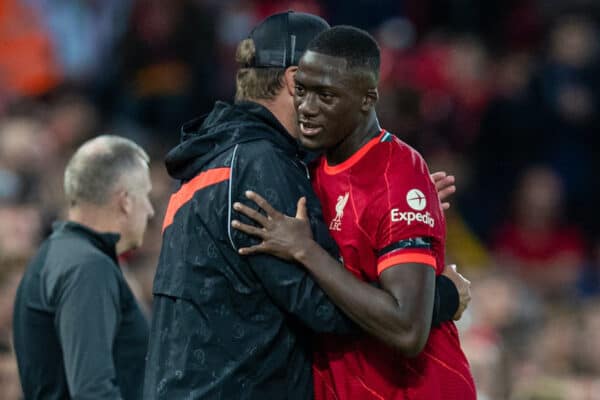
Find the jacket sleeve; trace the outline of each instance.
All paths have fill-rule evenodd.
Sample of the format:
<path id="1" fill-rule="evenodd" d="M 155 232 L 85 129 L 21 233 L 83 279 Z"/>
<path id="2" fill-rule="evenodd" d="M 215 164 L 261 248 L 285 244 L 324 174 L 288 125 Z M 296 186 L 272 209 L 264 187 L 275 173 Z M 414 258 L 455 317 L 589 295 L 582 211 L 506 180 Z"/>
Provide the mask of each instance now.
<path id="1" fill-rule="evenodd" d="M 313 191 L 306 171 L 302 164 L 272 150 L 264 152 L 259 158 L 245 152 L 241 145 L 237 150 L 237 157 L 232 161 L 231 192 L 229 208 L 230 216 L 246 223 L 251 223 L 249 219 L 235 212 L 231 207 L 236 200 L 256 209 L 256 205 L 244 197 L 245 190 L 252 190 L 266 198 L 274 208 L 288 215 L 295 215 L 297 201 L 301 196 L 306 196 L 314 238 L 333 256 L 337 258 L 337 249 L 322 220 L 322 213 L 317 199 Z M 247 256 L 247 262 L 275 304 L 280 308 L 293 315 L 314 332 L 353 333 L 359 329 L 335 306 L 303 267 L 268 255 Z M 236 249 L 257 243 L 256 239 L 229 227 L 229 234 L 232 246 Z"/>
<path id="2" fill-rule="evenodd" d="M 436 278 L 436 285 L 434 299 L 434 306 L 432 314 L 432 327 L 437 327 L 443 322 L 452 321 L 454 315 L 458 309 L 460 300 L 458 290 L 454 283 L 444 275 L 438 275 Z"/>
<path id="3" fill-rule="evenodd" d="M 112 347 L 120 317 L 119 286 L 117 277 L 113 270 L 114 266 L 100 260 L 93 260 L 75 268 L 65 277 L 57 301 L 57 311 L 55 317 L 55 326 L 62 349 L 66 376 L 70 394 L 72 399 L 122 399 L 121 394 L 116 383 L 116 375 L 112 355 Z"/>

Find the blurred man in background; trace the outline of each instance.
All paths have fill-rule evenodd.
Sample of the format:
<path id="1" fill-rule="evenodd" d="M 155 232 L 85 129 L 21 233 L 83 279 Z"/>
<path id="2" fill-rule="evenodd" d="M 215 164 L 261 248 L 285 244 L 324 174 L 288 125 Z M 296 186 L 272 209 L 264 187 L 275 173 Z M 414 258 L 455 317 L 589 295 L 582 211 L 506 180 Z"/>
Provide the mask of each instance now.
<path id="1" fill-rule="evenodd" d="M 121 137 L 104 135 L 84 143 L 73 155 L 65 170 L 64 187 L 69 206 L 67 221 L 55 222 L 51 235 L 43 244 L 29 265 L 18 288 L 14 311 L 14 343 L 23 391 L 26 399 L 140 399 L 149 326 L 119 268 L 118 255 L 141 245 L 148 221 L 154 213 L 149 197 L 151 186 L 148 168 L 149 159 L 145 151 L 132 141 Z"/>

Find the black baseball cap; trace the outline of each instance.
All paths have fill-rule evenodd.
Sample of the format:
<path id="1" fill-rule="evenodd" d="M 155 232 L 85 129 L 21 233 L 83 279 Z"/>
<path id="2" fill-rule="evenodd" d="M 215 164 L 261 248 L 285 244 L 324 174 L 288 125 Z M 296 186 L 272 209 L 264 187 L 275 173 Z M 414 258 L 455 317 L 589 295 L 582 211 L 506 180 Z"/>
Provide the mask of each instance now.
<path id="1" fill-rule="evenodd" d="M 256 52 L 253 62 L 247 67 L 258 68 L 285 68 L 298 65 L 299 59 L 305 51 L 309 42 L 320 33 L 330 28 L 329 24 L 321 17 L 311 14 L 291 11 L 270 15 L 253 29 L 249 36 L 254 42 Z"/>

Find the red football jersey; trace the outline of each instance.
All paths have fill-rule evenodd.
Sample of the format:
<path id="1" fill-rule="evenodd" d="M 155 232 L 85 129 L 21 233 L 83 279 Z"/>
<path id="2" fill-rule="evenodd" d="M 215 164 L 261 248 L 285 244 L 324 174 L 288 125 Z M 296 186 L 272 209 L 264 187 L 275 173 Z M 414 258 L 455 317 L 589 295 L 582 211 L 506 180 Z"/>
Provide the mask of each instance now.
<path id="1" fill-rule="evenodd" d="M 380 135 L 370 141 L 346 161 L 336 166 L 329 166 L 323 156 L 313 171 L 313 186 L 321 202 L 325 221 L 340 250 L 344 265 L 358 278 L 368 282 L 377 281 L 381 272 L 394 265 L 413 262 L 431 265 L 439 275 L 444 267 L 445 221 L 436 189 L 430 178 L 428 167 L 419 153 L 385 130 Z M 313 365 L 316 400 L 327 399 L 351 399 L 470 400 L 476 398 L 475 387 L 468 362 L 460 347 L 457 329 L 452 322 L 447 322 L 431 330 L 430 337 L 423 351 L 416 358 L 406 358 L 376 339 L 365 335 L 355 336 L 323 335 L 319 337 Z"/>

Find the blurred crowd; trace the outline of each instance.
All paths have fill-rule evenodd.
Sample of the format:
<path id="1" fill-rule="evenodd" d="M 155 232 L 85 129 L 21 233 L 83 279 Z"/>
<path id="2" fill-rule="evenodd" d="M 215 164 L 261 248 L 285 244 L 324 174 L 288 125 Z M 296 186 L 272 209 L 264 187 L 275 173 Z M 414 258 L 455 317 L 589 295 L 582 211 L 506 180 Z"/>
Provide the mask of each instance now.
<path id="1" fill-rule="evenodd" d="M 448 216 L 448 263 L 457 263 L 460 271 L 472 280 L 473 301 L 459 325 L 463 346 L 473 368 L 480 400 L 581 400 L 600 399 L 600 239 L 600 135 L 600 3 L 590 0 L 443 0 L 367 1 L 315 0 L 293 1 L 257 0 L 1 0 L 0 5 L 0 385 L 3 399 L 19 399 L 20 389 L 10 339 L 13 298 L 20 275 L 54 219 L 65 217 L 61 178 L 68 157 L 81 142 L 102 132 L 130 137 L 147 149 L 152 158 L 153 198 L 156 211 L 143 247 L 120 260 L 133 289 L 150 311 L 153 275 L 160 246 L 162 216 L 174 184 L 163 167 L 164 154 L 179 140 L 180 124 L 209 110 L 215 99 L 232 100 L 234 91 L 234 48 L 256 23 L 273 12 L 291 9 L 319 14 L 332 24 L 350 24 L 369 30 L 381 44 L 382 58 L 379 112 L 382 126 L 417 148 L 429 162 L 431 171 L 444 170 L 457 176 L 458 188 Z"/>

